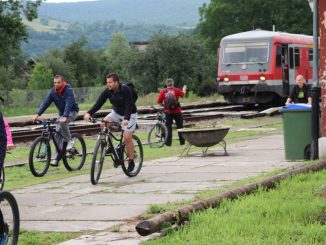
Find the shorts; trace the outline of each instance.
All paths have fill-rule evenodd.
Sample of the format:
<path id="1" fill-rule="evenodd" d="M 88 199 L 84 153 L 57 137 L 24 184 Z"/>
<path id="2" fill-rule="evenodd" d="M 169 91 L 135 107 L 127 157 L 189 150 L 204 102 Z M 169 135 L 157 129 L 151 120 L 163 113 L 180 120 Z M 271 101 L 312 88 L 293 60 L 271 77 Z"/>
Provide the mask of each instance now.
<path id="1" fill-rule="evenodd" d="M 128 125 L 122 127 L 122 130 L 126 131 L 131 132 L 135 131 L 136 127 L 138 114 L 136 113 L 132 114 L 129 120 Z M 104 120 L 107 120 L 110 116 L 113 120 L 114 121 L 118 123 L 124 120 L 124 116 L 122 116 L 114 111 L 113 109 L 112 112 L 105 117 Z"/>

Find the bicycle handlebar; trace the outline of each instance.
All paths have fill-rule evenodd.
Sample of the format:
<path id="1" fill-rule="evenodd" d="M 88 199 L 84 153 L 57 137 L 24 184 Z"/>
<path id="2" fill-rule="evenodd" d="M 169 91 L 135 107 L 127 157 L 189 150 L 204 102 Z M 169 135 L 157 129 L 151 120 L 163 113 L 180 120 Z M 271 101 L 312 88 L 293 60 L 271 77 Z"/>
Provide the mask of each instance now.
<path id="1" fill-rule="evenodd" d="M 41 124 L 43 125 L 52 124 L 56 123 L 57 119 L 55 118 L 51 119 L 46 119 L 42 120 L 38 119 L 34 121 L 34 124 Z"/>

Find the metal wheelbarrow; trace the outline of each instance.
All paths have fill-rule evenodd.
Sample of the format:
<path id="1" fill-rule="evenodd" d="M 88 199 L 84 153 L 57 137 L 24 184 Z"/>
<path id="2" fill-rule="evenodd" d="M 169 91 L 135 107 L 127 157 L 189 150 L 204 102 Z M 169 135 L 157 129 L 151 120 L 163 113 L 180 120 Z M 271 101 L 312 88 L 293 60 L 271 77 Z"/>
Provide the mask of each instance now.
<path id="1" fill-rule="evenodd" d="M 202 147 L 202 151 L 204 156 L 207 152 L 208 148 L 217 144 L 219 144 L 224 150 L 224 155 L 228 155 L 227 151 L 226 150 L 226 143 L 224 139 L 224 138 L 227 134 L 230 128 L 228 127 L 214 127 L 210 128 L 186 128 L 178 129 L 178 133 L 182 134 L 180 135 L 190 144 L 186 145 L 186 146 L 181 155 L 186 151 L 188 156 L 191 146 Z"/>

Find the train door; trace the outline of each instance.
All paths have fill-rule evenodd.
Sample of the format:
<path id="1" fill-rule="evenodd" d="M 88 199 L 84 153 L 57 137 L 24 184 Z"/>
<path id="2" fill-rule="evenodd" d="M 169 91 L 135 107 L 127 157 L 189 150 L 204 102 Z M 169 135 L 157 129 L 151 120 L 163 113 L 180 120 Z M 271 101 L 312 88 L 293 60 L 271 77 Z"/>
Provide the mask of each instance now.
<path id="1" fill-rule="evenodd" d="M 282 68 L 282 95 L 286 97 L 289 95 L 289 63 L 288 46 L 287 44 L 283 44 L 283 45 L 277 47 L 277 66 Z"/>
<path id="2" fill-rule="evenodd" d="M 297 70 L 300 66 L 300 49 L 294 45 L 288 45 L 289 66 L 289 81 L 290 87 L 293 87 L 295 84 L 295 79 L 298 74 L 296 74 L 296 68 Z"/>

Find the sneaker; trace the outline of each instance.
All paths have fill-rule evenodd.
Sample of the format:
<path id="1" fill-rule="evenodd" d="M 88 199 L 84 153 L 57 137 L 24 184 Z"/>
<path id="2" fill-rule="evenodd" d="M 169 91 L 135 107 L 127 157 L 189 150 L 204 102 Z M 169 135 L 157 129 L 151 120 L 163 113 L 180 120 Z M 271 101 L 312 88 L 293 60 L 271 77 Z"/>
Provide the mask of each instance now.
<path id="1" fill-rule="evenodd" d="M 75 141 L 74 140 L 70 140 L 67 145 L 67 148 L 66 148 L 68 151 L 72 149 L 74 147 Z"/>
<path id="2" fill-rule="evenodd" d="M 59 165 L 59 159 L 57 159 L 57 157 L 53 160 L 52 161 L 50 164 L 51 166 L 58 167 Z"/>
<path id="3" fill-rule="evenodd" d="M 128 161 L 128 166 L 127 170 L 128 172 L 132 172 L 134 170 L 135 166 L 134 160 L 133 159 Z"/>
<path id="4" fill-rule="evenodd" d="M 8 235 L 5 231 L 0 237 L 0 245 L 7 245 L 8 239 Z"/>

